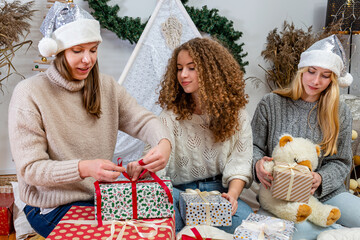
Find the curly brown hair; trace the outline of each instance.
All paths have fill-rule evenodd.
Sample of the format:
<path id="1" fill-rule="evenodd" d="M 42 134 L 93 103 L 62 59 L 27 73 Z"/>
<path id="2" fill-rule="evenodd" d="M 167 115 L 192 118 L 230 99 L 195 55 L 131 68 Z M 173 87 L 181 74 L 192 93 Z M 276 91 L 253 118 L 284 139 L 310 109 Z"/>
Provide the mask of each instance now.
<path id="1" fill-rule="evenodd" d="M 177 120 L 190 119 L 195 110 L 196 105 L 191 94 L 185 93 L 177 78 L 177 58 L 180 51 L 184 50 L 188 51 L 195 64 L 195 69 L 198 75 L 199 87 L 199 100 L 203 113 L 207 115 L 210 121 L 209 128 L 212 132 L 214 136 L 215 142 L 224 141 L 234 135 L 239 126 L 238 118 L 240 109 L 245 107 L 248 101 L 248 96 L 245 92 L 245 82 L 243 78 L 244 74 L 240 66 L 229 51 L 216 40 L 205 38 L 194 38 L 176 48 L 173 53 L 170 59 L 163 79 L 161 85 L 158 102 L 163 109 L 171 110 L 178 115 Z"/>

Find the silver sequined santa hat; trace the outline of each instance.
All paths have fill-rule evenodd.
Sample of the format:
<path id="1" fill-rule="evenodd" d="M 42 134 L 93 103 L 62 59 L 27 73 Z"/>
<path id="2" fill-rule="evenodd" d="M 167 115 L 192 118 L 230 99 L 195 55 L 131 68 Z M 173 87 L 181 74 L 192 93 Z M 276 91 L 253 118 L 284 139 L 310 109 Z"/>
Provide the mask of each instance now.
<path id="1" fill-rule="evenodd" d="M 306 67 L 311 66 L 315 66 L 331 70 L 333 72 L 338 76 L 338 83 L 340 87 L 348 87 L 353 82 L 353 78 L 346 70 L 346 61 L 345 52 L 341 43 L 335 34 L 328 37 L 320 40 L 316 42 L 305 51 L 301 55 L 300 61 L 298 65 L 298 68 Z"/>
<path id="2" fill-rule="evenodd" d="M 102 40 L 100 33 L 100 23 L 92 17 L 89 13 L 81 8 L 77 5 L 71 2 L 67 3 L 63 3 L 56 1 L 51 8 L 48 13 L 40 28 L 41 33 L 45 36 L 40 41 L 38 46 L 40 54 L 45 57 L 49 57 L 55 55 L 60 52 L 75 45 L 92 42 L 101 42 Z"/>

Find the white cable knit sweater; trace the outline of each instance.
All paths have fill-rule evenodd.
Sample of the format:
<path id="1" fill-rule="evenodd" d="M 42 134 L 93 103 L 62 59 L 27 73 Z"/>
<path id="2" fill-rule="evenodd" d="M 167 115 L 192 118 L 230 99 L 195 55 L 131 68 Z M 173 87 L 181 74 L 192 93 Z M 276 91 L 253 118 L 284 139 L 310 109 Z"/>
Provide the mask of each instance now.
<path id="1" fill-rule="evenodd" d="M 240 179 L 246 182 L 246 187 L 250 187 L 252 180 L 252 156 L 253 152 L 252 141 L 252 134 L 249 117 L 245 110 L 241 110 L 239 115 L 240 129 L 229 139 L 224 142 L 219 142 L 215 143 L 213 140 L 213 134 L 207 126 L 205 115 L 199 115 L 193 114 L 191 120 L 176 120 L 176 115 L 171 111 L 164 111 L 160 115 L 160 119 L 169 130 L 171 134 L 172 152 L 168 163 L 165 169 L 166 175 L 170 177 L 174 185 L 188 183 L 193 181 L 207 178 L 222 174 L 222 183 L 224 187 L 228 187 L 229 182 L 233 179 Z"/>

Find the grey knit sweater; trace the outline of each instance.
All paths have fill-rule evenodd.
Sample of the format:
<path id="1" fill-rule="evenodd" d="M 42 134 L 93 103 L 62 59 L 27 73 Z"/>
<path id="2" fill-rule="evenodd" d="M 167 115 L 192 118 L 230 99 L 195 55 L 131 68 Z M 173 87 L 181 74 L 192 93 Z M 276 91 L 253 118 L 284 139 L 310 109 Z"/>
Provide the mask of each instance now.
<path id="1" fill-rule="evenodd" d="M 82 91 L 85 81 L 68 81 L 61 77 L 56 69 L 52 64 L 47 71 L 25 80 L 19 83 L 14 90 L 9 107 L 9 134 L 11 150 L 16 166 L 21 199 L 29 205 L 44 208 L 50 208 L 77 201 L 89 200 L 93 198 L 94 194 L 93 178 L 81 179 L 78 168 L 79 161 L 83 159 L 112 159 L 117 137 L 118 130 L 122 130 L 132 136 L 139 138 L 153 146 L 157 145 L 162 138 L 171 138 L 156 116 L 142 107 L 110 76 L 101 75 L 101 107 L 102 113 L 99 119 L 88 114 L 83 106 Z"/>
<path id="2" fill-rule="evenodd" d="M 316 104 L 316 102 L 307 102 L 300 99 L 295 101 L 289 98 L 283 97 L 273 93 L 269 93 L 263 97 L 257 107 L 252 120 L 253 142 L 253 171 L 255 176 L 255 166 L 256 162 L 264 156 L 270 156 L 274 148 L 277 144 L 281 135 L 288 133 L 295 137 L 301 137 L 310 139 L 315 143 L 321 143 L 322 135 L 319 125 L 317 123 L 317 107 L 312 111 L 309 117 L 309 113 Z M 314 194 L 321 202 L 325 201 L 346 190 L 344 183 L 346 177 L 350 171 L 352 159 L 351 139 L 352 125 L 352 118 L 350 110 L 346 104 L 341 102 L 339 107 L 340 125 L 340 130 L 338 140 L 338 151 L 336 155 L 321 157 L 319 165 L 315 171 L 321 175 L 322 179 L 322 183 Z M 255 177 L 254 176 L 255 181 L 259 180 Z"/>

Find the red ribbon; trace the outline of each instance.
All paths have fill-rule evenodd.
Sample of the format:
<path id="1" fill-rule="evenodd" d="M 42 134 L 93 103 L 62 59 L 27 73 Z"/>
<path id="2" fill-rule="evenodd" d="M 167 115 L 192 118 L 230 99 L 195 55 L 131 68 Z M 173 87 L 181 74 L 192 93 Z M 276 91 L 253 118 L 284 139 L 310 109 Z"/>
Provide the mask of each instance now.
<path id="1" fill-rule="evenodd" d="M 203 238 L 196 228 L 194 227 L 195 228 L 191 228 L 191 231 L 194 233 L 195 237 L 195 238 L 188 235 L 184 235 L 183 233 L 182 238 L 182 240 L 203 240 Z M 211 238 L 206 238 L 206 240 L 211 240 Z"/>
<path id="2" fill-rule="evenodd" d="M 158 177 L 155 173 L 149 171 L 151 176 L 154 180 L 141 180 L 140 179 L 148 170 L 145 169 L 140 175 L 138 179 L 139 180 L 133 181 L 132 180 L 126 172 L 123 172 L 124 177 L 130 180 L 128 181 L 124 181 L 106 182 L 101 182 L 97 181 L 94 183 L 97 200 L 96 215 L 97 215 L 98 227 L 100 227 L 104 224 L 102 223 L 101 210 L 101 193 L 99 183 L 103 184 L 124 183 L 129 183 L 129 181 L 130 181 L 132 188 L 132 196 L 133 208 L 132 206 L 133 214 L 133 219 L 137 219 L 137 198 L 136 183 L 140 182 L 144 183 L 153 182 L 155 181 L 160 184 L 160 185 L 165 191 L 169 199 L 169 203 L 173 203 L 173 198 L 170 190 L 166 185 L 163 180 Z M 119 163 L 120 158 L 117 159 L 119 167 L 122 167 L 122 161 Z"/>

